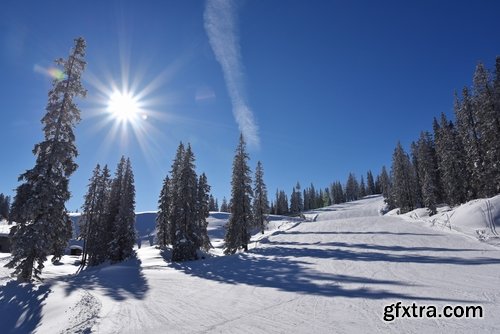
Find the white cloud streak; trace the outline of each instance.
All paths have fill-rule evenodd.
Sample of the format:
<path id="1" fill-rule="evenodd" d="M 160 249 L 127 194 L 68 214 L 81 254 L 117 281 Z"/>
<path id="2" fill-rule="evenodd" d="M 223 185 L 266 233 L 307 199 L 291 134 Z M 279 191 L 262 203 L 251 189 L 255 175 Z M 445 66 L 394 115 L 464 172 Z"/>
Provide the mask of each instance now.
<path id="1" fill-rule="evenodd" d="M 255 121 L 253 113 L 248 105 L 245 92 L 244 79 L 244 75 L 242 67 L 237 22 L 237 2 L 230 0 L 207 0 L 204 15 L 204 24 L 209 40 L 212 49 L 217 60 L 221 65 L 226 85 L 232 104 L 234 116 L 241 132 L 249 145 L 255 147 L 259 147 L 260 142 L 258 132 L 258 127 Z"/>

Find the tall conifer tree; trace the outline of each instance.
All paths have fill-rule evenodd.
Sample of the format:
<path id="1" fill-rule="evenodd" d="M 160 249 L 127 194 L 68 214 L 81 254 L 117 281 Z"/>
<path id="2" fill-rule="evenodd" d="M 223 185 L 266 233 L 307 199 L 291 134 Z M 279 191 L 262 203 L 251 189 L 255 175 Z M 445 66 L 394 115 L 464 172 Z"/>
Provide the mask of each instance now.
<path id="1" fill-rule="evenodd" d="M 68 187 L 70 175 L 77 169 L 77 165 L 74 161 L 78 153 L 75 144 L 74 128 L 80 120 L 80 111 L 74 102 L 74 98 L 86 96 L 86 91 L 81 84 L 80 79 L 86 64 L 84 59 L 86 46 L 83 38 L 77 38 L 68 59 L 56 59 L 56 64 L 62 68 L 61 75 L 54 80 L 50 91 L 45 115 L 42 119 L 44 135 L 44 140 L 35 145 L 33 152 L 36 157 L 35 167 L 20 175 L 19 180 L 24 182 L 18 188 L 15 206 L 23 209 L 20 219 L 12 237 L 13 259 L 6 266 L 15 269 L 14 273 L 20 281 L 27 282 L 39 277 L 44 266 L 44 262 L 49 254 L 54 254 L 52 260 L 56 261 L 61 257 L 72 234 L 70 220 L 65 207 L 65 202 L 71 197 Z"/>
<path id="2" fill-rule="evenodd" d="M 255 224 L 257 225 L 263 235 L 265 227 L 267 221 L 267 217 L 270 211 L 266 185 L 263 178 L 264 174 L 262 164 L 259 160 L 256 167 L 254 184 L 254 197 L 253 208 Z"/>
<path id="3" fill-rule="evenodd" d="M 248 250 L 248 244 L 250 240 L 250 236 L 249 229 L 252 224 L 252 213 L 251 204 L 252 192 L 250 170 L 248 164 L 249 156 L 246 150 L 246 144 L 241 133 L 233 162 L 233 167 L 231 185 L 232 187 L 230 205 L 231 205 L 231 215 L 227 227 L 225 238 L 225 254 L 233 254 L 239 249 Z"/>

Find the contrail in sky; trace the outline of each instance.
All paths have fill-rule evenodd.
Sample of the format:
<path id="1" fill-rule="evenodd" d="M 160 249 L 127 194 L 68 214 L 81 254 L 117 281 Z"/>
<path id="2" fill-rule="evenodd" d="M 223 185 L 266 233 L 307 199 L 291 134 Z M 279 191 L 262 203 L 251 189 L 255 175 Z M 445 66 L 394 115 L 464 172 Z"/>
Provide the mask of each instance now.
<path id="1" fill-rule="evenodd" d="M 204 15 L 204 24 L 209 40 L 212 49 L 218 62 L 219 62 L 222 68 L 228 92 L 232 102 L 234 116 L 244 137 L 248 144 L 258 148 L 259 145 L 258 128 L 251 110 L 247 103 L 244 84 L 244 76 L 241 63 L 241 57 L 237 24 L 237 5 L 236 1 L 226 0 L 207 0 Z"/>

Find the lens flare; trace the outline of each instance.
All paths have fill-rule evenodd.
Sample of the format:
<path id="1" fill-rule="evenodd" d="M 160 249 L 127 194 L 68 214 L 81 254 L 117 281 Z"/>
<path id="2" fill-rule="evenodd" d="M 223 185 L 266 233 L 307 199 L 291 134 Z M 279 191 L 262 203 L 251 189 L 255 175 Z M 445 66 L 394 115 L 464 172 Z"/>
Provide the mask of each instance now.
<path id="1" fill-rule="evenodd" d="M 53 67 L 46 68 L 37 64 L 35 64 L 33 69 L 35 73 L 39 73 L 56 80 L 61 80 L 65 79 L 65 75 L 64 72 L 57 68 Z"/>

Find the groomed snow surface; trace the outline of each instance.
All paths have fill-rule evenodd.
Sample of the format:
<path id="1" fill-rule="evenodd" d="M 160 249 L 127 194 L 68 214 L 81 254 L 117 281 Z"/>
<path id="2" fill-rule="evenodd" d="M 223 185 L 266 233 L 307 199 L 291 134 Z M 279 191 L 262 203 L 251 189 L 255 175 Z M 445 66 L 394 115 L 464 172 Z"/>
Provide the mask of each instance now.
<path id="1" fill-rule="evenodd" d="M 228 216 L 223 213 L 213 213 L 210 218 L 209 229 L 215 249 L 212 256 L 203 260 L 172 264 L 160 250 L 144 244 L 137 252 L 137 257 L 123 263 L 90 268 L 76 274 L 78 257 L 65 256 L 61 265 L 54 266 L 48 262 L 43 274 L 45 282 L 34 284 L 19 284 L 9 278 L 10 271 L 2 267 L 10 254 L 3 254 L 0 260 L 0 332 L 9 333 L 262 333 L 500 333 L 500 249 L 495 245 L 493 231 L 500 223 L 500 195 L 489 200 L 485 215 L 481 214 L 480 206 L 486 207 L 485 200 L 463 205 L 453 211 L 442 212 L 435 217 L 425 217 L 425 212 L 403 215 L 379 215 L 384 199 L 376 197 L 326 208 L 310 213 L 317 221 L 300 222 L 274 216 L 270 228 L 265 234 L 255 234 L 249 253 L 221 256 L 223 229 Z M 435 305 L 439 311 L 445 305 L 482 305 L 484 318 L 400 318 L 390 322 L 383 321 L 384 306 L 399 302 L 405 305 Z M 483 228 L 489 234 L 486 242 L 478 240 L 476 230 Z M 432 220 L 439 217 L 441 222 L 452 214 L 451 226 Z"/>

